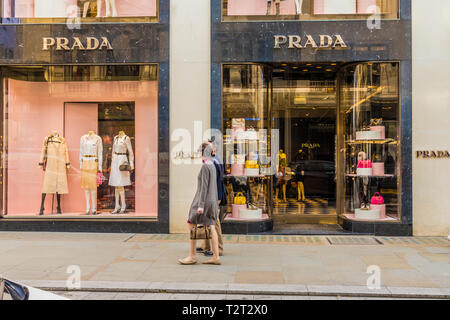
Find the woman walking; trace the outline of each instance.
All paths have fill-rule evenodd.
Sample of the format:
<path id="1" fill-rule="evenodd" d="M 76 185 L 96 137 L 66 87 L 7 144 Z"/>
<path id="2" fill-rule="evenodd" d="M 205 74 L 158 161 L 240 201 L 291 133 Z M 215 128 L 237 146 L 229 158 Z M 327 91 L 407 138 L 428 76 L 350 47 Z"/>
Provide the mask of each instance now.
<path id="1" fill-rule="evenodd" d="M 189 232 L 197 224 L 209 226 L 211 233 L 211 240 L 213 255 L 213 257 L 202 263 L 207 264 L 221 265 L 221 262 L 219 258 L 218 237 L 215 227 L 218 213 L 218 200 L 216 176 L 216 170 L 212 158 L 212 153 L 213 149 L 211 143 L 206 142 L 201 145 L 202 159 L 202 167 L 198 176 L 197 185 L 197 190 L 189 212 L 188 224 Z M 178 260 L 180 264 L 186 265 L 197 264 L 196 251 L 196 240 L 190 240 L 190 255 L 183 259 Z"/>

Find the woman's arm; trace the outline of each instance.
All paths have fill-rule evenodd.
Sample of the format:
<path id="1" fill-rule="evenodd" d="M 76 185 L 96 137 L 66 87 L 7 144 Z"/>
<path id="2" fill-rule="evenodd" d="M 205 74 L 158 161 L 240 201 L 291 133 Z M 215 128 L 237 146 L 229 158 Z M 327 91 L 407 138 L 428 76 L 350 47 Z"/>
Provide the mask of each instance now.
<path id="1" fill-rule="evenodd" d="M 205 207 L 206 199 L 207 201 L 207 196 L 209 185 L 210 174 L 207 165 L 203 164 L 201 170 L 201 175 L 200 184 L 198 187 L 200 191 L 199 195 L 198 214 L 202 214 Z"/>

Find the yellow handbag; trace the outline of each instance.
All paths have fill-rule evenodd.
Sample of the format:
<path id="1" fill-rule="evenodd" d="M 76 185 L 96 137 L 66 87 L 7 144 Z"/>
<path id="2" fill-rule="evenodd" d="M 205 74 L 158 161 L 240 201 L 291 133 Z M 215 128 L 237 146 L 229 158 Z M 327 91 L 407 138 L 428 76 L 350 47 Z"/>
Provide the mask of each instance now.
<path id="1" fill-rule="evenodd" d="M 239 205 L 245 205 L 246 203 L 246 199 L 243 194 L 242 192 L 238 192 L 234 199 L 234 204 Z"/>
<path id="2" fill-rule="evenodd" d="M 245 168 L 252 169 L 250 168 L 257 169 L 259 168 L 259 166 L 256 160 L 246 160 L 245 167 Z"/>

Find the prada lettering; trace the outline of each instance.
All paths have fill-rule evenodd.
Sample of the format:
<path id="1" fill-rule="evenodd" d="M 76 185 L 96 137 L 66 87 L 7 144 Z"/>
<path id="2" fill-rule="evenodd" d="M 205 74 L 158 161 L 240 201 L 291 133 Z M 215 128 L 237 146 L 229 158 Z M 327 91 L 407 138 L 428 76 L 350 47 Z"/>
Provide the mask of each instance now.
<path id="1" fill-rule="evenodd" d="M 336 48 L 347 49 L 349 48 L 343 39 L 341 35 L 336 35 L 332 36 L 328 35 L 321 35 L 316 38 L 310 35 L 306 35 L 304 38 L 299 35 L 290 35 L 286 36 L 282 35 L 274 35 L 274 49 L 280 49 L 286 47 L 290 49 L 304 49 L 308 48 L 319 49 L 331 49 Z"/>
<path id="2" fill-rule="evenodd" d="M 86 37 L 83 42 L 79 37 L 74 37 L 70 39 L 65 37 L 43 37 L 42 40 L 42 50 L 47 51 L 53 49 L 60 51 L 89 50 L 104 50 L 102 49 L 110 50 L 114 50 L 110 43 L 107 37 L 102 37 L 98 39 L 94 37 Z"/>
<path id="3" fill-rule="evenodd" d="M 450 154 L 449 151 L 416 151 L 416 157 L 419 158 L 450 158 Z"/>

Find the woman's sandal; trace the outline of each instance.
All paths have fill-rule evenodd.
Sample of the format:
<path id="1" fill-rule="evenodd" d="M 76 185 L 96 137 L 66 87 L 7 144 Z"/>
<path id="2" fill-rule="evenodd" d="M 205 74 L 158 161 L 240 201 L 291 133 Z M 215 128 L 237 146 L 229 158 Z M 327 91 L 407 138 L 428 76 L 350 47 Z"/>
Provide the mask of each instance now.
<path id="1" fill-rule="evenodd" d="M 221 265 L 221 263 L 220 259 L 209 259 L 211 260 L 204 261 L 203 264 L 219 265 Z"/>
<path id="2" fill-rule="evenodd" d="M 192 257 L 187 257 L 183 259 L 179 259 L 178 262 L 183 265 L 192 265 L 197 263 L 197 260 L 195 259 L 190 258 Z"/>

